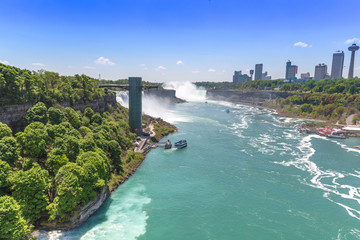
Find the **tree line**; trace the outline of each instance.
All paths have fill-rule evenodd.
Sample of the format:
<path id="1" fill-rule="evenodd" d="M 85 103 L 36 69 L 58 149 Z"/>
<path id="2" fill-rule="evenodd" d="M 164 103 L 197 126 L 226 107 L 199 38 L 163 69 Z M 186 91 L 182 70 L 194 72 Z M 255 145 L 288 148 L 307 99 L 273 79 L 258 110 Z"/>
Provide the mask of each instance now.
<path id="1" fill-rule="evenodd" d="M 348 79 L 341 78 L 337 79 L 325 79 L 318 81 L 311 80 L 302 82 L 286 82 L 283 80 L 258 80 L 239 83 L 225 82 L 199 82 L 195 85 L 208 89 L 243 90 L 260 91 L 264 90 L 269 91 L 280 91 L 293 93 L 293 95 L 286 98 L 278 98 L 275 100 L 268 100 L 265 105 L 276 109 L 281 113 L 292 116 L 320 119 L 329 120 L 345 124 L 345 118 L 354 113 L 358 115 L 354 118 L 354 122 L 360 118 L 360 79 L 356 77 Z"/>
<path id="2" fill-rule="evenodd" d="M 338 93 L 360 94 L 360 79 L 356 77 L 354 78 L 346 79 L 342 78 L 334 79 L 325 79 L 317 81 L 313 80 L 294 82 L 287 82 L 283 80 L 257 80 L 238 83 L 228 82 L 195 82 L 196 86 L 201 87 L 208 89 L 222 89 L 245 90 L 275 90 L 279 91 L 302 92 L 327 93 L 328 94 Z"/>
<path id="3" fill-rule="evenodd" d="M 44 103 L 48 106 L 52 105 L 57 102 L 68 102 L 73 103 L 80 100 L 93 100 L 105 95 L 105 90 L 98 88 L 99 84 L 98 80 L 85 75 L 65 76 L 61 76 L 57 73 L 48 71 L 41 70 L 36 72 L 18 68 L 0 63 L 0 105 L 17 104 L 29 103 L 34 104 L 40 101 Z"/>

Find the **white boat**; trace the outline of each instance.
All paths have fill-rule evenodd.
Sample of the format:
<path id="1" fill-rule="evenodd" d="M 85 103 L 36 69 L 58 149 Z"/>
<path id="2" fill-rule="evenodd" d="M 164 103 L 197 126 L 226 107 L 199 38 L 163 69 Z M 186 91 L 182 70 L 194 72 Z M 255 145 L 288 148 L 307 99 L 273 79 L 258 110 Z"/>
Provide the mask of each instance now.
<path id="1" fill-rule="evenodd" d="M 346 136 L 342 134 L 336 134 L 338 135 L 332 134 L 327 134 L 329 135 L 325 135 L 329 138 L 333 138 L 346 139 Z"/>

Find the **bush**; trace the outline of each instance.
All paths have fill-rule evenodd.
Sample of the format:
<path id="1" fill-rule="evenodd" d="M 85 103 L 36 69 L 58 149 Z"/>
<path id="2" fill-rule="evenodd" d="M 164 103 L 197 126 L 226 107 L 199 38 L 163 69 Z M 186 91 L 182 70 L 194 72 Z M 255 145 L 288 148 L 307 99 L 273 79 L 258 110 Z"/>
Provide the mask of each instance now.
<path id="1" fill-rule="evenodd" d="M 93 115 L 91 119 L 92 124 L 93 123 L 97 123 L 95 124 L 101 125 L 102 123 L 102 118 L 100 114 L 98 113 L 97 113 Z"/>
<path id="2" fill-rule="evenodd" d="M 65 117 L 63 112 L 59 109 L 57 108 L 51 107 L 48 109 L 48 113 L 49 123 L 52 124 L 59 124 L 63 121 L 64 117 Z"/>
<path id="3" fill-rule="evenodd" d="M 44 124 L 46 124 L 48 119 L 47 114 L 47 109 L 44 103 L 40 102 L 38 102 L 38 103 L 28 110 L 26 115 L 25 116 L 25 120 L 27 124 L 29 124 L 33 122 L 41 122 Z"/>
<path id="4" fill-rule="evenodd" d="M 9 196 L 2 196 L 0 199 L 0 233 L 1 239 L 16 240 L 24 239 L 27 235 L 31 232 L 32 228 L 28 226 L 21 210 L 21 207 L 13 197 Z"/>
<path id="5" fill-rule="evenodd" d="M 77 129 L 81 126 L 81 122 L 80 117 L 77 112 L 73 109 L 69 107 L 68 107 L 66 108 L 65 109 L 65 113 L 67 118 L 69 122 L 73 127 Z"/>
<path id="6" fill-rule="evenodd" d="M 7 125 L 0 122 L 0 139 L 2 139 L 4 137 L 9 136 L 7 137 L 12 136 L 12 130 Z"/>

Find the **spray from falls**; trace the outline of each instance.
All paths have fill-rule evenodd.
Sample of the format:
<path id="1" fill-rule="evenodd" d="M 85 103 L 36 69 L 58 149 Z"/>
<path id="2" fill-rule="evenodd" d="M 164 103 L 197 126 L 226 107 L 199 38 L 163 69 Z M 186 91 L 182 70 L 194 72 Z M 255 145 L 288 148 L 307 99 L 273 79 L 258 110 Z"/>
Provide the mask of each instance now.
<path id="1" fill-rule="evenodd" d="M 142 97 L 142 112 L 153 117 L 159 117 L 169 122 L 185 121 L 185 117 L 181 115 L 181 113 L 171 110 L 170 105 L 172 105 L 170 99 L 162 98 L 145 94 L 143 92 Z M 202 89 L 198 89 L 195 85 L 190 82 L 171 82 L 165 84 L 164 88 L 176 90 L 176 97 L 183 99 L 189 102 L 202 102 L 206 100 L 206 90 Z M 129 107 L 129 96 L 128 91 L 120 91 L 116 92 L 117 96 L 117 102 L 123 106 L 127 108 Z"/>
<path id="2" fill-rule="evenodd" d="M 158 117 L 162 118 L 166 120 L 168 115 L 169 111 L 170 100 L 153 96 L 146 95 L 142 92 L 142 109 L 143 113 L 149 115 L 153 117 Z M 119 91 L 116 98 L 118 103 L 127 108 L 129 107 L 129 95 L 127 91 Z"/>
<path id="3" fill-rule="evenodd" d="M 167 89 L 171 89 L 176 90 L 176 97 L 183 99 L 190 102 L 193 101 L 197 102 L 206 100 L 206 90 L 202 88 L 199 88 L 191 82 L 187 81 L 188 82 L 174 82 L 164 83 L 164 88 Z"/>

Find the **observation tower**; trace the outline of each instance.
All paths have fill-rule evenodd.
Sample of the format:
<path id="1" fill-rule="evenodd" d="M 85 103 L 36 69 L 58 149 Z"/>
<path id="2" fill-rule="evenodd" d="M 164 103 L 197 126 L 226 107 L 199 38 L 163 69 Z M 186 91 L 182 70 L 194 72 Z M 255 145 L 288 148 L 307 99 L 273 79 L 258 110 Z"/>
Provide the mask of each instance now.
<path id="1" fill-rule="evenodd" d="M 355 45 L 357 44 L 352 44 L 348 49 L 350 52 L 351 50 L 351 58 L 349 71 L 348 78 L 353 78 L 354 70 L 354 63 L 355 55 L 355 51 L 359 50 L 359 46 Z"/>

